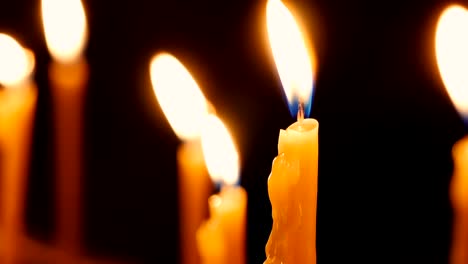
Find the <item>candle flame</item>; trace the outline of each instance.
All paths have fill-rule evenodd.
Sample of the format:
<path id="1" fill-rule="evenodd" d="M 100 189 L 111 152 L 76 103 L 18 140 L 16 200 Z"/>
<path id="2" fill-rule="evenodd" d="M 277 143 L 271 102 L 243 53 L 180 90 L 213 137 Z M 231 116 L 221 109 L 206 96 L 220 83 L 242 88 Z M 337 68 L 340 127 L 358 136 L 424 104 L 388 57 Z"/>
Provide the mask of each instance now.
<path id="1" fill-rule="evenodd" d="M 313 90 L 313 76 L 314 72 L 313 63 L 315 59 L 314 53 L 309 53 L 302 33 L 292 14 L 284 4 L 279 0 L 269 0 L 267 4 L 267 28 L 270 45 L 274 59 L 283 88 L 289 104 L 292 115 L 297 115 L 298 103 L 303 103 L 306 117 L 310 111 Z"/>
<path id="2" fill-rule="evenodd" d="M 87 22 L 84 8 L 80 0 L 42 0 L 42 18 L 46 41 L 49 51 L 54 59 L 63 63 L 71 63 L 80 58 L 87 40 Z"/>
<path id="3" fill-rule="evenodd" d="M 10 36 L 6 34 L 0 33 L 0 84 L 9 87 L 16 86 L 22 83 L 28 79 L 34 67 L 34 57 L 32 53 L 28 53 L 15 39 Z"/>
<path id="4" fill-rule="evenodd" d="M 199 137 L 201 132 L 201 128 L 205 119 L 208 114 L 208 107 L 207 102 L 198 85 L 189 72 L 179 60 L 173 56 L 167 53 L 157 54 L 152 60 L 150 66 L 151 81 L 153 85 L 153 89 L 157 99 L 168 121 L 179 138 L 186 140 L 193 139 Z"/>
<path id="5" fill-rule="evenodd" d="M 238 154 L 231 136 L 228 130 L 220 119 L 213 115 L 208 115 L 204 128 L 202 132 L 202 145 L 203 153 L 210 176 L 214 182 L 221 182 L 228 185 L 233 185 L 238 183 L 239 177 L 239 159 Z"/>
<path id="6" fill-rule="evenodd" d="M 435 39 L 435 46 L 437 62 L 442 79 L 451 98 L 458 111 L 463 115 L 468 118 L 468 10 L 463 7 L 456 5 L 452 5 L 445 9 L 441 15 L 438 22 Z"/>

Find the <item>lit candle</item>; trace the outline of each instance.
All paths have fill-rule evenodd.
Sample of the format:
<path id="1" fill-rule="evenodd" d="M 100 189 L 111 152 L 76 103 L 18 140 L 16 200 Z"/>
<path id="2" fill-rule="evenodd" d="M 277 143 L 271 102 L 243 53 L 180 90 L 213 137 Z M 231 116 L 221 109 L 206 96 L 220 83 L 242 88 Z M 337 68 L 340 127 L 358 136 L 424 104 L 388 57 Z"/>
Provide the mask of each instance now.
<path id="1" fill-rule="evenodd" d="M 81 206 L 81 190 L 83 161 L 83 141 L 82 137 L 83 131 L 83 106 L 88 74 L 88 66 L 82 54 L 87 41 L 87 23 L 84 8 L 80 0 L 42 0 L 42 18 L 46 42 L 50 53 L 53 59 L 49 69 L 53 105 L 55 142 L 56 208 L 57 212 L 56 225 L 56 237 L 58 245 L 71 255 L 78 255 L 80 250 L 82 221 Z"/>
<path id="2" fill-rule="evenodd" d="M 202 224 L 197 233 L 197 238 L 198 246 L 203 264 L 241 264 L 245 263 L 245 227 L 246 217 L 247 195 L 244 189 L 238 185 L 239 177 L 239 161 L 238 154 L 231 137 L 228 131 L 220 119 L 212 115 L 207 118 L 202 134 L 202 146 L 209 173 L 213 181 L 221 184 L 221 193 L 209 197 L 210 218 Z"/>
<path id="3" fill-rule="evenodd" d="M 0 152 L 1 161 L 0 170 L 1 180 L 0 197 L 1 205 L 0 215 L 3 226 L 3 250 L 2 263 L 11 264 L 16 263 L 18 258 L 20 237 L 23 232 L 23 218 L 25 198 L 25 189 L 28 170 L 28 163 L 31 140 L 31 133 L 37 94 L 37 90 L 30 77 L 34 68 L 34 55 L 29 51 L 24 49 L 16 40 L 5 34 L 0 34 L 0 82 L 5 88 L 0 90 Z"/>
<path id="4" fill-rule="evenodd" d="M 318 122 L 314 119 L 303 119 L 309 113 L 312 93 L 314 65 L 312 64 L 314 57 L 310 56 L 302 34 L 293 16 L 284 4 L 278 0 L 270 0 L 267 4 L 267 29 L 274 60 L 286 95 L 290 105 L 294 114 L 297 114 L 298 121 L 290 126 L 285 130 L 280 131 L 278 147 L 278 155 L 273 162 L 271 174 L 268 180 L 268 188 L 272 209 L 273 224 L 271 234 L 266 246 L 266 252 L 267 258 L 264 264 L 288 264 L 305 263 L 312 264 L 316 262 L 316 215 L 317 193 L 318 155 Z"/>
<path id="5" fill-rule="evenodd" d="M 468 24 L 468 10 L 460 6 L 454 6 L 449 7 L 444 11 L 439 19 L 437 28 L 435 41 L 436 55 L 438 65 L 441 76 L 447 90 L 452 100 L 462 117 L 468 118 L 468 36 L 467 32 Z M 468 263 L 468 137 L 465 137 L 456 143 L 453 148 L 454 172 L 451 184 L 451 190 L 450 194 L 454 211 L 454 219 L 452 241 L 451 264 L 464 264 Z"/>
<path id="6" fill-rule="evenodd" d="M 200 259 L 195 242 L 196 231 L 208 212 L 207 200 L 209 196 L 211 186 L 202 151 L 200 140 L 201 126 L 209 111 L 208 103 L 199 88 L 196 82 L 186 68 L 173 56 L 167 53 L 157 54 L 151 61 L 150 70 L 153 88 L 158 101 L 168 121 L 177 135 L 183 142 L 178 149 L 177 158 L 178 163 L 179 209 L 181 264 L 200 264 Z"/>

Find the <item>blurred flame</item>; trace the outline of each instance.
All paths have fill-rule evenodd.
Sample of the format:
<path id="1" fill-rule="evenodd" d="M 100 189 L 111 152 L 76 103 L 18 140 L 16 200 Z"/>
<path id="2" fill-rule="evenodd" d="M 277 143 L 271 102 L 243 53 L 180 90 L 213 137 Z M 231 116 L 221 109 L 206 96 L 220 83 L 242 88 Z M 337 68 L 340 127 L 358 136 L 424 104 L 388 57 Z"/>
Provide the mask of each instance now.
<path id="1" fill-rule="evenodd" d="M 227 129 L 221 120 L 217 117 L 213 115 L 209 115 L 205 123 L 204 128 L 202 131 L 202 145 L 203 153 L 210 176 L 214 182 L 223 182 L 224 184 L 231 185 L 237 184 L 239 177 L 239 160 L 238 153 L 234 145 L 234 143 Z"/>
<path id="2" fill-rule="evenodd" d="M 34 65 L 34 59 L 32 54 L 29 54 L 27 52 L 15 39 L 8 35 L 0 33 L 0 84 L 8 87 L 15 86 L 25 81 L 30 75 L 33 69 Z M 32 57 L 28 58 L 28 54 Z"/>
<path id="3" fill-rule="evenodd" d="M 286 6 L 279 0 L 269 0 L 267 4 L 267 27 L 270 44 L 274 59 L 282 84 L 285 93 L 291 108 L 298 101 L 305 104 L 307 109 L 310 103 L 313 87 L 313 75 L 312 60 L 316 60 L 313 52 L 310 56 L 300 29 L 293 16 Z M 308 115 L 308 110 L 305 114 Z"/>
<path id="4" fill-rule="evenodd" d="M 87 24 L 85 12 L 81 0 L 42 0 L 42 18 L 46 41 L 49 51 L 54 59 L 63 63 L 70 63 L 78 59 L 81 55 L 87 39 Z"/>
<path id="5" fill-rule="evenodd" d="M 468 11 L 463 7 L 456 5 L 452 5 L 445 9 L 439 19 L 435 39 L 436 56 L 439 70 L 446 88 L 454 104 L 460 113 L 467 117 L 468 113 Z"/>
<path id="6" fill-rule="evenodd" d="M 196 138 L 200 136 L 201 128 L 205 119 L 208 114 L 208 106 L 205 98 L 196 82 L 188 71 L 177 58 L 167 53 L 157 54 L 152 60 L 150 66 L 151 81 L 153 85 L 153 89 L 157 99 L 165 115 L 173 129 L 179 138 L 186 140 Z"/>

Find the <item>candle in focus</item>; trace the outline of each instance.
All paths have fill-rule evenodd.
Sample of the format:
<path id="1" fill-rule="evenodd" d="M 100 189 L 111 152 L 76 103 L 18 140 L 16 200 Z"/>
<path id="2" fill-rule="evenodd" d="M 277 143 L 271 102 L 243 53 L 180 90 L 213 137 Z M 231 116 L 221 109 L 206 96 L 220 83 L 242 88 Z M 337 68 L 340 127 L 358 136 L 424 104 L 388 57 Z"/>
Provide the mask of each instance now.
<path id="1" fill-rule="evenodd" d="M 460 6 L 454 5 L 445 9 L 439 19 L 436 32 L 435 41 L 436 56 L 438 66 L 441 76 L 449 95 L 461 116 L 468 120 L 468 71 L 468 10 Z M 450 193 L 454 214 L 454 218 L 452 239 L 451 264 L 464 264 L 468 263 L 468 136 L 457 142 L 453 147 L 454 171 L 452 179 Z"/>
<path id="2" fill-rule="evenodd" d="M 313 61 L 316 57 L 310 56 L 302 34 L 293 16 L 284 4 L 278 0 L 270 0 L 267 4 L 267 30 L 273 56 L 283 88 L 291 108 L 296 110 L 298 121 L 290 126 L 285 130 L 280 131 L 278 147 L 278 156 L 274 159 L 271 173 L 268 180 L 268 191 L 272 207 L 273 227 L 266 248 L 267 259 L 264 264 L 277 264 L 316 263 L 316 220 L 318 161 L 318 122 L 314 119 L 303 119 L 309 113 L 312 94 L 313 80 Z"/>
<path id="3" fill-rule="evenodd" d="M 212 115 L 207 118 L 202 134 L 202 143 L 203 151 L 209 173 L 213 181 L 217 182 L 221 184 L 221 189 L 220 193 L 212 196 L 209 199 L 210 218 L 202 224 L 197 233 L 197 238 L 198 246 L 203 264 L 241 264 L 245 263 L 245 236 L 247 193 L 242 187 L 238 185 L 239 177 L 239 161 L 238 154 L 231 137 L 228 131 L 220 119 Z"/>
<path id="4" fill-rule="evenodd" d="M 88 76 L 88 66 L 82 54 L 87 41 L 87 23 L 84 8 L 80 0 L 42 0 L 42 18 L 47 46 L 53 60 L 50 65 L 49 72 L 53 105 L 54 131 L 56 190 L 56 237 L 58 245 L 70 255 L 80 255 L 82 218 L 81 195 L 81 188 L 83 173 L 83 108 Z"/>
<path id="5" fill-rule="evenodd" d="M 4 243 L 3 252 L 0 252 L 0 263 L 11 264 L 18 262 L 20 250 L 20 237 L 23 232 L 23 220 L 25 204 L 25 191 L 29 161 L 29 154 L 31 142 L 32 127 L 37 96 L 37 90 L 31 79 L 31 75 L 33 71 L 35 62 L 33 53 L 24 49 L 18 42 L 8 35 L 0 34 L 0 156 L 1 160 L 0 169 L 0 216 L 3 233 Z"/>
<path id="6" fill-rule="evenodd" d="M 177 152 L 179 197 L 179 223 L 181 260 L 181 264 L 200 264 L 200 258 L 196 246 L 196 231 L 208 212 L 207 200 L 209 196 L 211 185 L 203 156 L 200 139 L 201 127 L 203 121 L 208 113 L 208 104 L 194 79 L 185 67 L 172 55 L 165 53 L 155 55 L 151 62 L 150 71 L 153 88 L 158 101 L 165 115 L 176 134 L 183 142 L 179 147 Z"/>

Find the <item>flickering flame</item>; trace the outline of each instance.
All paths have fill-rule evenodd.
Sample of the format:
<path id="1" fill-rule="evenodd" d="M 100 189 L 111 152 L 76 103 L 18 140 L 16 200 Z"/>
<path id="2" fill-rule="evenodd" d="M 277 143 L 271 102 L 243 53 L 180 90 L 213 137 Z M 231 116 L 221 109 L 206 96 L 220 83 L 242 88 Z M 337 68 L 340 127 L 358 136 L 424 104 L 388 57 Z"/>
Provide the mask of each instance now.
<path id="1" fill-rule="evenodd" d="M 87 24 L 85 12 L 81 0 L 42 0 L 42 18 L 46 41 L 49 51 L 54 59 L 63 63 L 71 63 L 77 60 L 82 54 L 87 38 Z"/>
<path id="2" fill-rule="evenodd" d="M 222 121 L 214 115 L 209 115 L 202 131 L 202 145 L 203 153 L 210 176 L 214 182 L 221 182 L 228 185 L 233 185 L 238 183 L 239 177 L 239 159 L 238 154 L 231 136 Z"/>
<path id="3" fill-rule="evenodd" d="M 27 52 L 15 39 L 8 35 L 0 33 L 0 84 L 6 87 L 10 87 L 15 86 L 23 82 L 28 79 L 34 67 L 34 57 L 31 52 L 29 55 Z"/>
<path id="4" fill-rule="evenodd" d="M 200 136 L 202 126 L 205 119 L 208 114 L 208 109 L 207 102 L 198 85 L 189 72 L 178 59 L 167 53 L 163 53 L 155 55 L 150 64 L 150 74 L 154 92 L 159 103 L 168 121 L 179 138 L 186 140 L 196 138 Z"/>
<path id="5" fill-rule="evenodd" d="M 435 39 L 436 56 L 439 70 L 446 88 L 454 104 L 460 113 L 466 117 L 468 116 L 468 10 L 458 5 L 453 5 L 444 10 L 439 19 Z"/>
<path id="6" fill-rule="evenodd" d="M 303 103 L 306 109 L 305 114 L 308 115 L 309 111 L 313 88 L 313 75 L 314 71 L 312 63 L 315 58 L 314 54 L 309 52 L 302 33 L 292 14 L 284 4 L 279 0 L 269 0 L 267 4 L 267 27 L 270 45 L 283 88 L 289 103 L 290 107 L 297 107 L 297 103 Z"/>

